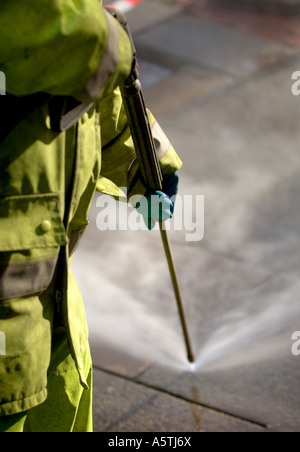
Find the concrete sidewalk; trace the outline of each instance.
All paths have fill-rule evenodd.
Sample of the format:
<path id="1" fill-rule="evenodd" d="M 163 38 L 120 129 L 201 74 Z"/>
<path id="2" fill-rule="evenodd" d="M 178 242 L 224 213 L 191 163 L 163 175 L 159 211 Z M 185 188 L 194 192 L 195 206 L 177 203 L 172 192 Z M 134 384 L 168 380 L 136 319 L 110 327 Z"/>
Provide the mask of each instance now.
<path id="1" fill-rule="evenodd" d="M 295 31 L 295 20 L 300 26 L 300 18 L 290 18 L 290 40 L 286 39 L 289 28 L 288 18 L 284 18 L 286 34 L 266 35 L 266 16 L 249 16 L 250 23 L 244 31 L 236 15 L 221 21 L 220 10 L 209 11 L 187 1 L 188 8 L 148 0 L 131 12 L 129 17 L 140 56 L 147 103 L 184 161 L 181 177 L 181 195 L 205 195 L 205 235 L 202 241 L 186 242 L 186 231 L 171 230 L 170 234 L 197 361 L 193 368 L 187 364 L 176 306 L 158 232 L 106 231 L 100 233 L 95 224 L 100 211 L 95 201 L 91 209 L 90 225 L 72 266 L 85 299 L 95 368 L 95 431 L 124 432 L 225 432 L 300 431 L 300 357 L 292 354 L 292 334 L 300 329 L 300 210 L 299 199 L 300 187 L 299 130 L 300 98 L 292 95 L 292 74 L 300 69 L 300 42 Z"/>

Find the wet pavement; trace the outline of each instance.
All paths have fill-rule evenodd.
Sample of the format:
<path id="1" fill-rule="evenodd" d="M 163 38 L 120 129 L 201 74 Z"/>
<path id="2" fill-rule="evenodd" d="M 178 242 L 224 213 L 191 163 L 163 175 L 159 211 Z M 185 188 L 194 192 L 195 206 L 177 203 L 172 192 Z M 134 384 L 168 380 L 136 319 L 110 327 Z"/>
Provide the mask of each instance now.
<path id="1" fill-rule="evenodd" d="M 300 330 L 300 217 L 299 194 L 300 186 L 299 131 L 300 98 L 292 95 L 292 74 L 300 69 L 300 17 L 231 10 L 202 1 L 158 2 L 147 0 L 128 14 L 141 60 L 142 75 L 147 103 L 184 161 L 180 190 L 181 196 L 204 195 L 205 215 L 204 239 L 200 241 L 186 241 L 188 231 L 171 228 L 169 232 L 181 286 L 193 346 L 197 359 L 194 367 L 188 364 L 174 297 L 158 231 L 99 231 L 96 226 L 101 210 L 96 195 L 90 215 L 90 225 L 72 266 L 85 299 L 95 371 L 94 392 L 95 431 L 125 432 L 233 432 L 300 431 L 300 357 L 292 353 L 293 333 Z"/>

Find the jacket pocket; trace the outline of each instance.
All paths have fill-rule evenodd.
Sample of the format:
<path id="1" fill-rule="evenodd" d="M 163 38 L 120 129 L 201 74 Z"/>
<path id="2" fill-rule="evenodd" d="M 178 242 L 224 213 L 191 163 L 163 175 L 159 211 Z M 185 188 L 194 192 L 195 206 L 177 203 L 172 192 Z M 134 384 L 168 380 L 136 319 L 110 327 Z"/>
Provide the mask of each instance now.
<path id="1" fill-rule="evenodd" d="M 56 194 L 44 194 L 40 195 L 25 195 L 0 198 L 0 300 L 16 298 L 42 292 L 48 288 L 53 278 L 59 253 L 60 247 L 67 245 L 67 238 L 62 218 L 60 206 L 60 196 Z"/>

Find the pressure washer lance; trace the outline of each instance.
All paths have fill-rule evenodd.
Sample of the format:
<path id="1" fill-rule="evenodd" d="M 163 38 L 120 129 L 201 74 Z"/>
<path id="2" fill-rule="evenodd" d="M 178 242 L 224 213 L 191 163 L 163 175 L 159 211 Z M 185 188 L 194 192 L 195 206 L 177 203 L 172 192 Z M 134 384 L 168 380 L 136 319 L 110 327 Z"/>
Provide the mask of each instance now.
<path id="1" fill-rule="evenodd" d="M 141 84 L 139 80 L 139 67 L 134 42 L 125 16 L 119 11 L 113 8 L 107 7 L 106 9 L 116 18 L 128 35 L 131 40 L 133 51 L 133 61 L 131 74 L 124 84 L 120 87 L 131 133 L 135 147 L 137 159 L 142 176 L 147 187 L 150 191 L 162 190 L 162 182 L 163 178 L 157 155 L 153 136 L 146 108 Z M 187 352 L 187 356 L 190 363 L 194 363 L 195 361 L 191 346 L 183 304 L 177 275 L 166 230 L 163 227 L 163 221 L 159 222 L 160 231 L 168 264 L 173 285 L 183 331 Z"/>

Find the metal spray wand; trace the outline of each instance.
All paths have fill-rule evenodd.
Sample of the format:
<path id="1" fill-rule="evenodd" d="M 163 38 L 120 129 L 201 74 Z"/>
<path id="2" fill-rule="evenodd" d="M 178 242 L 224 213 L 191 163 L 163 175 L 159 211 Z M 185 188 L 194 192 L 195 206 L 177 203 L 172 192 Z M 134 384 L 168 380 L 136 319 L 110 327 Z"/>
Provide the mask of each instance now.
<path id="1" fill-rule="evenodd" d="M 145 183 L 148 189 L 153 191 L 162 190 L 162 182 L 163 178 L 157 155 L 153 136 L 146 108 L 141 84 L 139 80 L 139 68 L 134 43 L 126 18 L 122 13 L 112 8 L 106 8 L 118 21 L 127 33 L 131 40 L 134 52 L 132 70 L 130 76 L 121 87 L 121 91 L 131 133 L 135 147 L 139 168 Z M 181 294 L 180 288 L 168 238 L 167 233 L 163 226 L 163 222 L 159 221 L 160 232 L 168 264 L 179 312 L 180 319 L 184 336 L 188 359 L 190 363 L 194 363 L 195 360 L 191 345 Z"/>

